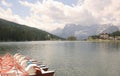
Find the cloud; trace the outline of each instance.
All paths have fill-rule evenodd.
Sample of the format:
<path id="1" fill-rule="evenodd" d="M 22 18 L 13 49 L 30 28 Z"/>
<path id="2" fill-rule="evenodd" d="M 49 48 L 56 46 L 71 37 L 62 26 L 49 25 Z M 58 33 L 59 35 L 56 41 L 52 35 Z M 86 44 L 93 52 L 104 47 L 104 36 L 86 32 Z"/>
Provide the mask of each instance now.
<path id="1" fill-rule="evenodd" d="M 44 30 L 51 31 L 59 27 L 59 28 L 63 28 L 65 25 L 66 24 L 74 23 L 77 24 L 85 25 L 102 24 L 106 24 L 111 23 L 115 25 L 119 25 L 120 23 L 120 8 L 119 3 L 120 5 L 120 0 L 87 0 L 78 0 L 78 4 L 73 6 L 66 5 L 61 2 L 60 2 L 53 0 L 43 0 L 43 2 L 38 1 L 33 3 L 29 2 L 28 2 L 25 0 L 20 0 L 19 3 L 26 8 L 26 7 L 30 9 L 30 15 L 25 17 L 24 19 L 18 15 L 13 14 L 13 12 L 10 7 L 6 10 L 0 8 L 0 17 L 4 18 L 5 19 L 20 23 L 25 24 L 30 26 L 39 28 Z"/>
<path id="2" fill-rule="evenodd" d="M 11 7 L 13 5 L 10 3 L 6 2 L 6 0 L 1 0 L 2 5 L 3 5 L 7 7 Z"/>
<path id="3" fill-rule="evenodd" d="M 14 22 L 22 24 L 23 24 L 27 23 L 18 15 L 13 15 L 11 8 L 7 8 L 6 10 L 0 7 L 0 18 L 1 18 Z"/>
<path id="4" fill-rule="evenodd" d="M 119 7 L 120 9 L 119 3 L 120 5 L 120 0 L 95 0 L 97 1 L 89 0 L 85 0 L 84 3 L 83 7 L 84 7 L 90 12 L 91 12 L 94 17 L 98 20 L 100 24 L 105 24 L 110 23 L 115 25 L 119 25 L 120 24 L 119 19 L 120 21 L 120 11 Z"/>
<path id="5" fill-rule="evenodd" d="M 77 0 L 77 5 L 82 5 L 84 2 L 84 0 Z"/>
<path id="6" fill-rule="evenodd" d="M 44 27 L 45 30 L 52 30 L 57 28 L 58 27 L 63 28 L 65 24 L 71 23 L 82 24 L 87 25 L 96 24 L 97 22 L 95 18 L 94 18 L 90 12 L 85 9 L 82 8 L 84 7 L 78 6 L 74 6 L 74 7 L 67 5 L 63 4 L 63 3 L 52 0 L 44 0 L 42 3 L 38 1 L 39 2 L 34 3 L 30 3 L 26 1 L 19 1 L 21 5 L 25 6 L 30 8 L 31 14 L 28 18 L 27 16 L 27 20 L 29 20 L 35 27 L 42 28 Z"/>
<path id="7" fill-rule="evenodd" d="M 61 26 L 62 28 L 65 24 L 70 23 L 74 23 L 84 25 L 100 24 L 104 24 L 111 23 L 116 25 L 120 24 L 119 19 L 120 21 L 120 5 L 119 7 L 120 2 L 119 0 L 115 1 L 116 0 L 95 0 L 97 1 L 91 0 L 79 0 L 77 5 L 72 7 L 73 6 L 66 5 L 60 2 L 59 2 L 52 0 L 44 0 L 42 3 L 40 2 L 39 1 L 33 4 L 34 3 L 29 3 L 26 1 L 20 1 L 21 4 L 30 8 L 31 10 L 31 17 L 30 15 L 29 19 L 34 19 L 40 23 L 40 25 L 45 25 L 43 26 L 49 27 L 56 24 L 61 25 L 63 26 Z M 57 26 L 58 25 L 54 26 L 57 27 Z M 38 24 L 37 26 L 39 26 Z"/>

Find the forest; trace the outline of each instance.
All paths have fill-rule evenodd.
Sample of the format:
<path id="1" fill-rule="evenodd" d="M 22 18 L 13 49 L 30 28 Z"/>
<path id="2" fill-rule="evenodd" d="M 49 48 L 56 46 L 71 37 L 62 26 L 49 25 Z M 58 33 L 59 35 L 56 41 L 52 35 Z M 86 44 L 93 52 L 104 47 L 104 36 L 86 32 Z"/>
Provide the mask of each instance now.
<path id="1" fill-rule="evenodd" d="M 47 40 L 62 40 L 64 39 L 57 36 L 51 34 L 45 31 L 35 28 L 24 25 L 22 25 L 12 22 L 6 20 L 0 19 L 0 41 L 32 41 Z"/>

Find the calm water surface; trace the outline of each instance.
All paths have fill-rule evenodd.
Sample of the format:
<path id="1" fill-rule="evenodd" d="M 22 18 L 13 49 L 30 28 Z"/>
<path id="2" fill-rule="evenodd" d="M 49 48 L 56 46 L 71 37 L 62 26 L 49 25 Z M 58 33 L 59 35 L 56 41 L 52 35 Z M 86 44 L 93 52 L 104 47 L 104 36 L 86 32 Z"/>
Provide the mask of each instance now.
<path id="1" fill-rule="evenodd" d="M 70 42 L 50 41 L 37 41 L 35 42 L 0 42 L 0 55 L 4 55 L 5 53 L 9 52 L 12 54 L 18 53 L 18 52 L 31 57 L 39 61 L 43 62 L 43 64 L 45 64 L 51 68 L 49 69 L 55 69 L 55 76 L 120 76 L 120 43 L 118 42 Z"/>

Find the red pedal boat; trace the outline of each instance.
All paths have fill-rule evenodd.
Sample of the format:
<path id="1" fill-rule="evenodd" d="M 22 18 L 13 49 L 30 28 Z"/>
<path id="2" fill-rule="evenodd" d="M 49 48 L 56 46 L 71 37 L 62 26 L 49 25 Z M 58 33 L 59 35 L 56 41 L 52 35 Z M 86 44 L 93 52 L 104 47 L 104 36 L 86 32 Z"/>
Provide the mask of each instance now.
<path id="1" fill-rule="evenodd" d="M 2 57 L 0 57 L 0 76 L 54 76 L 54 71 L 48 71 L 48 67 L 44 66 L 46 65 L 39 64 L 41 63 L 30 58 L 25 56 L 18 53 L 13 56 L 10 54 L 8 53 L 6 54 Z"/>

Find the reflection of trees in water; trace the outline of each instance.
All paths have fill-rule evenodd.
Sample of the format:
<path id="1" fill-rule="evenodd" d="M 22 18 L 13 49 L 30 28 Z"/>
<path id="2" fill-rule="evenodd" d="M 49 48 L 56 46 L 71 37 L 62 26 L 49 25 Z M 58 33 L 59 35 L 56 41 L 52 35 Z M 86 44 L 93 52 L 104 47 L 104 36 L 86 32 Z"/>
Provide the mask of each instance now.
<path id="1" fill-rule="evenodd" d="M 99 47 L 103 49 L 102 50 L 109 52 L 116 51 L 120 51 L 120 42 L 103 42 L 99 44 L 101 46 Z"/>
<path id="2" fill-rule="evenodd" d="M 22 44 L 19 45 L 19 43 L 17 44 L 15 43 L 14 42 L 12 43 L 12 42 L 5 42 L 5 43 L 4 42 L 3 43 L 0 43 L 0 55 L 6 54 L 7 53 L 15 54 L 15 53 L 22 53 L 22 51 L 24 51 L 28 49 L 27 46 L 26 46 Z M 26 51 L 27 52 L 27 51 Z M 25 53 L 25 52 L 24 53 Z"/>

